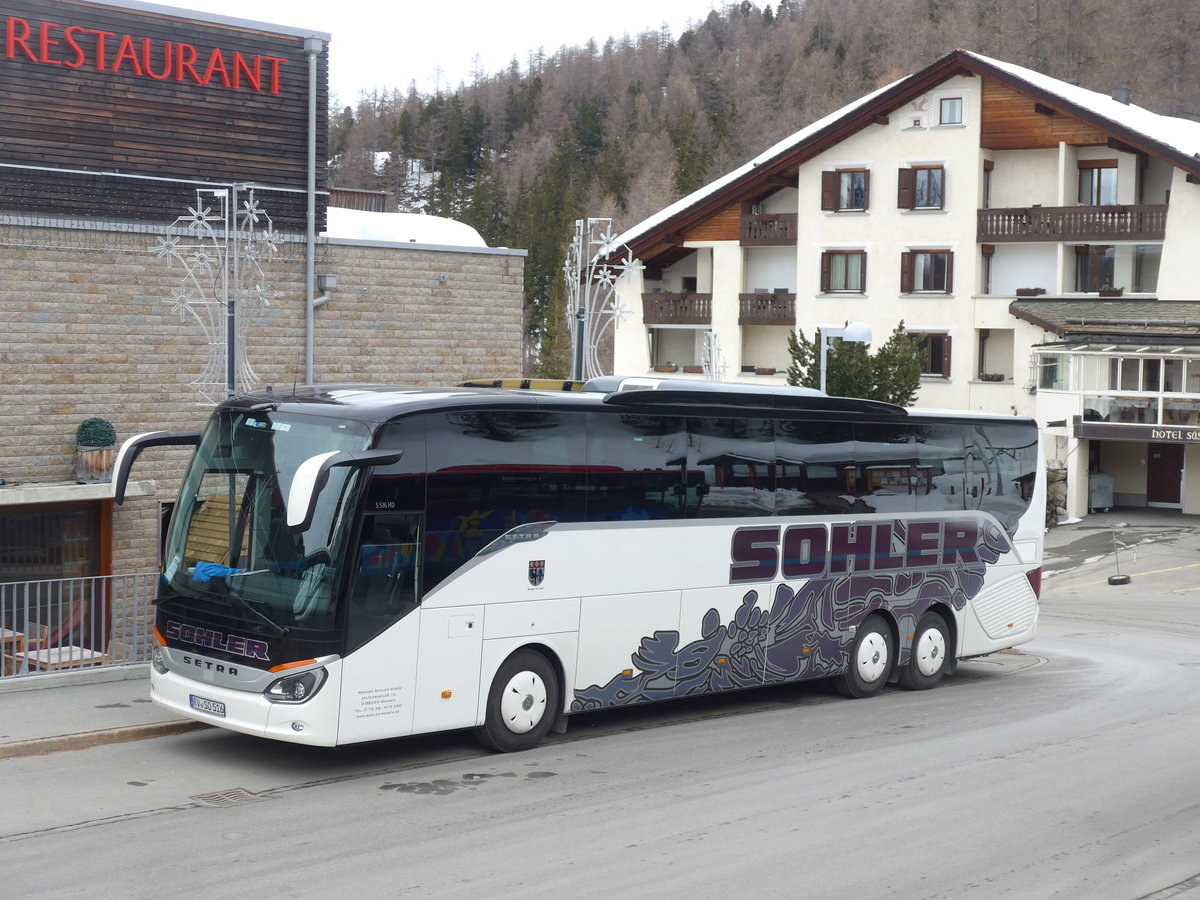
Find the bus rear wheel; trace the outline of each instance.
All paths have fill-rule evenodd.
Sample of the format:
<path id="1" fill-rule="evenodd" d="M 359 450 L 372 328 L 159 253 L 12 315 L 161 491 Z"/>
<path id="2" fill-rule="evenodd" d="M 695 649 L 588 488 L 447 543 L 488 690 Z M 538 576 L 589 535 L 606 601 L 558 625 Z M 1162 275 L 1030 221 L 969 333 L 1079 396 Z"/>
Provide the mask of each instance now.
<path id="1" fill-rule="evenodd" d="M 920 620 L 915 633 L 909 661 L 900 674 L 899 682 L 902 687 L 911 690 L 926 690 L 934 687 L 941 682 L 947 670 L 949 638 L 945 620 L 936 612 L 927 612 Z"/>
<path id="2" fill-rule="evenodd" d="M 879 692 L 887 682 L 891 672 L 895 656 L 893 635 L 887 624 L 879 615 L 868 615 L 859 627 L 851 650 L 849 671 L 835 680 L 835 687 L 842 695 L 853 698 L 866 698 Z"/>
<path id="3" fill-rule="evenodd" d="M 506 659 L 495 675 L 488 696 L 484 724 L 475 730 L 475 737 L 487 747 L 502 752 L 512 752 L 530 749 L 540 743 L 552 726 L 560 706 L 560 686 L 553 668 L 544 655 L 532 650 L 521 650 Z"/>

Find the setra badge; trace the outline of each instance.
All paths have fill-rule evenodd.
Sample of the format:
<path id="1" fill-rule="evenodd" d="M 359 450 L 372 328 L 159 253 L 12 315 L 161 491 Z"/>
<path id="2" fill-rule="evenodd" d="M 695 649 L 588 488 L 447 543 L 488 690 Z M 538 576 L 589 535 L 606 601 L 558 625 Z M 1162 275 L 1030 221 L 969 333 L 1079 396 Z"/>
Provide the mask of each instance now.
<path id="1" fill-rule="evenodd" d="M 545 573 L 545 560 L 530 560 L 528 567 L 528 579 L 530 584 L 535 587 L 540 585 L 544 579 Z"/>

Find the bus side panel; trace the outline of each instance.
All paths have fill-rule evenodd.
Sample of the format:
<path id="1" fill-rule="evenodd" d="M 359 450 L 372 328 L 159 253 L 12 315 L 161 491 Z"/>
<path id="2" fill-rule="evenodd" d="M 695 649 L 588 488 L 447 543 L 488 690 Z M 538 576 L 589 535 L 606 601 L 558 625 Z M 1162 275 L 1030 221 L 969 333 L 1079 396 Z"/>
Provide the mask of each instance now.
<path id="1" fill-rule="evenodd" d="M 479 702 L 481 659 L 484 631 L 484 605 L 422 608 L 422 618 L 413 728 L 415 734 L 475 726 Z"/>
<path id="2" fill-rule="evenodd" d="M 1038 599 L 1027 577 L 1028 565 L 1011 565 L 998 564 L 990 569 L 984 586 L 972 599 L 970 606 L 960 617 L 962 626 L 961 656 L 980 655 L 1015 646 L 1033 639 L 1036 633 L 1039 613 Z M 1012 561 L 1011 555 L 1005 561 Z"/>
<path id="3" fill-rule="evenodd" d="M 757 687 L 763 685 L 765 652 L 767 648 L 770 584 L 751 587 L 733 585 L 684 591 L 682 596 L 675 697 L 693 696 L 727 689 Z"/>
<path id="4" fill-rule="evenodd" d="M 343 659 L 337 744 L 342 744 L 408 735 L 412 732 L 417 664 L 417 643 L 422 610 L 414 611 Z"/>
<path id="5" fill-rule="evenodd" d="M 576 712 L 672 698 L 675 692 L 675 670 L 681 598 L 681 592 L 677 590 L 587 597 L 581 603 L 579 653 L 570 710 Z"/>

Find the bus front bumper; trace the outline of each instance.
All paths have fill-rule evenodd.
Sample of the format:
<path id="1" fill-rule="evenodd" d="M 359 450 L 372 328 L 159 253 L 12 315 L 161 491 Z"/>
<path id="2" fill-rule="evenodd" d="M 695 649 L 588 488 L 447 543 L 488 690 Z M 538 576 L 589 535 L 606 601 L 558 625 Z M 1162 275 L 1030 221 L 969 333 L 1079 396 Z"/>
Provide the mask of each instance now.
<path id="1" fill-rule="evenodd" d="M 328 665 L 329 675 L 321 689 L 305 703 L 280 703 L 269 701 L 262 693 L 233 689 L 192 678 L 175 671 L 159 672 L 152 667 L 150 696 L 152 701 L 177 715 L 251 735 L 313 746 L 336 746 L 340 664 Z"/>

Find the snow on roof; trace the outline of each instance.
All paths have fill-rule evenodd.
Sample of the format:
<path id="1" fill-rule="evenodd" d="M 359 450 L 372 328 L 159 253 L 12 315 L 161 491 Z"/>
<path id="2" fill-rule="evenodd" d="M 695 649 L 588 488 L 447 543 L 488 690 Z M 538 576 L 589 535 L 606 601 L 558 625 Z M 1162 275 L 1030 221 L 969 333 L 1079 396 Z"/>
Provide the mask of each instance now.
<path id="1" fill-rule="evenodd" d="M 963 54 L 999 69 L 1044 91 L 1057 95 L 1072 104 L 1188 155 L 1200 154 L 1200 122 L 1161 115 L 1131 104 L 1124 104 L 1107 95 L 1077 86 L 1017 65 L 1000 61 L 963 49 Z M 758 167 L 796 147 L 835 122 L 855 112 L 905 80 L 899 79 L 848 104 L 787 137 L 750 161 L 668 206 L 617 236 L 606 249 L 610 251 L 633 241 L 729 185 L 735 183 Z"/>
<path id="2" fill-rule="evenodd" d="M 457 221 L 434 216 L 403 213 L 383 213 L 328 207 L 325 237 L 337 239 L 364 240 L 398 243 L 417 243 L 429 245 L 472 247 L 488 247 L 475 228 Z"/>
<path id="3" fill-rule="evenodd" d="M 1200 154 L 1200 122 L 1158 114 L 1136 105 L 1123 103 L 1105 94 L 1068 83 L 1033 70 L 964 50 L 964 54 L 1006 72 L 1042 90 L 1056 95 L 1079 107 L 1187 155 Z"/>
<path id="4" fill-rule="evenodd" d="M 619 235 L 608 246 L 616 249 L 622 244 L 626 244 L 663 223 L 729 184 L 733 183 L 792 147 L 800 144 L 809 137 L 854 110 L 869 103 L 876 97 L 894 86 L 895 82 L 870 93 L 803 128 L 799 131 L 785 138 L 745 164 L 668 206 Z"/>

